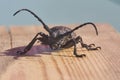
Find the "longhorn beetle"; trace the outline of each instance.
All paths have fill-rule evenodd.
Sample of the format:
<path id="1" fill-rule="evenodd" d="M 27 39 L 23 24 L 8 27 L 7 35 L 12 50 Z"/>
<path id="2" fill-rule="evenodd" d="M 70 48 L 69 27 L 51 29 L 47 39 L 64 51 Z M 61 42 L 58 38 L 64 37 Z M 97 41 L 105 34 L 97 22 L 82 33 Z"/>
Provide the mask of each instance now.
<path id="1" fill-rule="evenodd" d="M 61 26 L 55 26 L 51 28 L 48 27 L 37 15 L 28 9 L 21 9 L 19 10 L 12 15 L 14 16 L 21 11 L 25 11 L 29 12 L 36 18 L 41 22 L 44 28 L 49 34 L 46 34 L 42 32 L 37 33 L 35 37 L 32 40 L 25 48 L 23 51 L 17 51 L 17 54 L 22 55 L 23 55 L 29 51 L 32 47 L 34 43 L 38 40 L 41 41 L 41 44 L 49 45 L 52 50 L 57 50 L 66 48 L 70 48 L 70 47 L 74 46 L 74 49 L 73 54 L 77 57 L 82 57 L 87 55 L 83 54 L 79 54 L 78 56 L 77 51 L 76 44 L 79 43 L 81 44 L 82 48 L 86 48 L 88 50 L 97 50 L 102 48 L 100 47 L 95 47 L 95 44 L 90 44 L 88 45 L 83 42 L 82 37 L 78 36 L 75 36 L 77 35 L 73 32 L 80 28 L 89 24 L 93 26 L 95 28 L 96 34 L 97 35 L 98 35 L 98 31 L 95 24 L 91 22 L 89 22 L 82 24 L 78 26 L 73 29 L 67 28 L 69 27 Z"/>

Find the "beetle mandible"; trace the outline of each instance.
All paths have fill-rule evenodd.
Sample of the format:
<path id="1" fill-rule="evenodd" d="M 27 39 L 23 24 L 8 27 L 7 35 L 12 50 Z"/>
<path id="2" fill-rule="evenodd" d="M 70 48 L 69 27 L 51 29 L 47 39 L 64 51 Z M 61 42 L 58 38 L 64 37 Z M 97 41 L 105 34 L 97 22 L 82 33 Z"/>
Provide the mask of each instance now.
<path id="1" fill-rule="evenodd" d="M 73 29 L 63 26 L 55 26 L 51 28 L 48 27 L 37 15 L 30 10 L 28 9 L 21 9 L 19 10 L 12 15 L 14 16 L 21 11 L 25 11 L 29 12 L 36 18 L 41 22 L 44 28 L 49 34 L 46 34 L 42 32 L 37 33 L 35 37 L 32 40 L 25 48 L 23 51 L 17 51 L 17 54 L 22 55 L 23 55 L 29 51 L 37 40 L 41 41 L 41 44 L 49 45 L 52 50 L 57 50 L 67 48 L 73 47 L 74 45 L 74 49 L 73 54 L 77 57 L 82 57 L 87 55 L 83 54 L 77 54 L 77 49 L 76 44 L 79 43 L 81 44 L 82 48 L 86 48 L 88 50 L 97 50 L 102 48 L 100 47 L 95 47 L 95 44 L 89 44 L 89 45 L 84 43 L 82 39 L 83 38 L 79 36 L 75 36 L 77 35 L 73 32 L 76 30 L 82 27 L 90 24 L 91 25 L 95 28 L 96 34 L 97 35 L 98 35 L 98 31 L 95 24 L 91 22 L 84 23 L 78 26 Z M 38 37 L 39 36 L 41 37 Z"/>

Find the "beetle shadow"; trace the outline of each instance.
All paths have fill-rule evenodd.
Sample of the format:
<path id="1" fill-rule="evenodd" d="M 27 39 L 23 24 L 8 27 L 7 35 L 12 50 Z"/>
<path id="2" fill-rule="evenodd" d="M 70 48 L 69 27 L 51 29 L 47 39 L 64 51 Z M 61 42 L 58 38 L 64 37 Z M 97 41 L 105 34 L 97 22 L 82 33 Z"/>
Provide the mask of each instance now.
<path id="1" fill-rule="evenodd" d="M 17 54 L 17 51 L 23 51 L 24 50 L 26 46 L 22 46 L 13 48 L 6 50 L 4 52 L 3 51 L 1 55 L 0 53 L 0 56 L 11 56 L 15 59 L 18 59 L 20 57 L 41 57 L 41 53 L 43 55 L 51 55 L 53 51 L 54 52 L 61 50 L 64 50 L 62 49 L 56 50 L 52 50 L 48 45 L 44 45 L 40 44 L 41 45 L 34 45 L 25 55 L 21 55 L 21 56 Z M 74 57 L 76 56 L 72 56 L 68 55 L 70 56 L 66 55 L 53 55 L 56 56 L 69 57 Z M 82 51 L 84 51 L 83 49 Z M 86 50 L 85 49 L 85 51 L 86 51 Z"/>
<path id="2" fill-rule="evenodd" d="M 25 57 L 23 56 L 28 57 L 40 57 L 40 55 L 38 54 L 51 55 L 51 52 L 54 50 L 50 50 L 52 49 L 47 45 L 41 45 L 43 44 L 39 45 L 36 45 L 31 48 L 26 54 L 22 56 L 18 56 L 17 53 L 17 51 L 23 51 L 24 50 L 26 46 L 22 46 L 13 48 L 6 50 L 3 52 L 2 51 L 2 55 L 0 55 L 1 56 L 12 56 L 16 59 L 19 57 Z"/>

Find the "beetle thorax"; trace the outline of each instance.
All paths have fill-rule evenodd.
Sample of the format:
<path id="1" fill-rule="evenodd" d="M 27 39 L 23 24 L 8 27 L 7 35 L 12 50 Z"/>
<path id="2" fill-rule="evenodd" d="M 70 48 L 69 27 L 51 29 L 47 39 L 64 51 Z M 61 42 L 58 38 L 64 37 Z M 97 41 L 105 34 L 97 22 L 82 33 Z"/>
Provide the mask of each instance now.
<path id="1" fill-rule="evenodd" d="M 49 38 L 50 43 L 51 44 L 49 44 L 52 49 L 59 49 L 64 45 L 70 40 L 75 37 L 76 37 L 75 34 L 76 33 L 71 33 L 70 35 L 64 36 L 61 38 L 59 38 L 59 35 L 63 34 L 71 30 L 70 28 L 62 26 L 58 26 L 51 28 L 52 33 L 50 39 Z"/>

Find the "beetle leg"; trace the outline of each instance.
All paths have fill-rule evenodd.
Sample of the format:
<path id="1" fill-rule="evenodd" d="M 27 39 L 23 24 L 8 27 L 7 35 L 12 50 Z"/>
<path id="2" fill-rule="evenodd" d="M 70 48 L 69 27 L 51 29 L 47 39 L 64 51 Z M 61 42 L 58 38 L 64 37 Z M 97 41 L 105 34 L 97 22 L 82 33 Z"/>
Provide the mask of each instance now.
<path id="1" fill-rule="evenodd" d="M 78 55 L 77 52 L 76 44 L 77 44 L 74 38 L 73 40 L 74 46 L 74 50 L 73 54 L 77 57 L 82 57 L 87 55 L 83 54 Z"/>
<path id="2" fill-rule="evenodd" d="M 33 45 L 36 41 L 37 40 L 39 39 L 37 38 L 34 39 L 27 45 L 23 51 L 24 52 L 20 51 L 17 51 L 18 56 L 19 55 L 23 55 L 29 51 L 32 47 Z"/>
<path id="3" fill-rule="evenodd" d="M 23 51 L 17 51 L 18 56 L 19 55 L 23 55 L 29 51 L 37 40 L 40 40 L 40 36 L 39 38 L 36 36 L 40 35 L 44 35 L 43 34 L 42 32 L 38 33 L 37 34 L 33 39 L 25 48 Z"/>
<path id="4" fill-rule="evenodd" d="M 92 47 L 96 45 L 94 44 L 90 44 L 88 45 L 82 42 L 84 41 L 82 39 L 79 35 L 79 42 L 80 42 L 82 47 L 87 49 L 88 50 L 97 50 L 102 48 L 100 47 Z"/>

